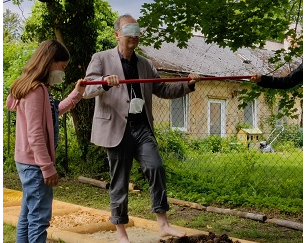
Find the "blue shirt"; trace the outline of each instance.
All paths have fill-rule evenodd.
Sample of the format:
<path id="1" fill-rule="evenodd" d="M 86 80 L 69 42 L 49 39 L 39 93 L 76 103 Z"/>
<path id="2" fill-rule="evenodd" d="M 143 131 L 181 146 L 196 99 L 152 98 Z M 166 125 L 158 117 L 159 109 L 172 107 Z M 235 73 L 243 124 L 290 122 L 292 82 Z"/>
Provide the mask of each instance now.
<path id="1" fill-rule="evenodd" d="M 54 134 L 54 143 L 55 149 L 57 148 L 59 137 L 59 105 L 60 101 L 54 98 L 54 96 L 50 93 L 49 92 L 49 97 L 51 106 L 52 118 L 53 122 Z"/>

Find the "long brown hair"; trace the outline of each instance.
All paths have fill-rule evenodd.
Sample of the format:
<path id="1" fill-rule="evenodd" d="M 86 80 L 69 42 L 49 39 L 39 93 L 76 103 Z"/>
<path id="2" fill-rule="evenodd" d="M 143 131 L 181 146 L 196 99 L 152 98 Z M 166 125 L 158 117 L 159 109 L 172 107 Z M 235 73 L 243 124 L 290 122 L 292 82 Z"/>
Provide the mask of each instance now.
<path id="1" fill-rule="evenodd" d="M 65 46 L 56 40 L 47 40 L 40 44 L 24 67 L 21 76 L 15 80 L 12 84 L 10 88 L 10 92 L 13 97 L 17 99 L 23 98 L 32 90 L 38 87 L 42 83 L 46 83 L 49 75 L 49 71 L 50 67 L 53 62 L 66 61 L 70 60 L 70 55 L 68 51 Z"/>

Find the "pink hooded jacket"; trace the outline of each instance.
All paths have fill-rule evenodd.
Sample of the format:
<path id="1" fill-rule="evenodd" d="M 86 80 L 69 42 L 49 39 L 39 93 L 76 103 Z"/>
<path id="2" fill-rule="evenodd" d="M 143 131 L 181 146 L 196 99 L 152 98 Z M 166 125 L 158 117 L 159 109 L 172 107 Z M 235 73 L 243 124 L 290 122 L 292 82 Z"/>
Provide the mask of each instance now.
<path id="1" fill-rule="evenodd" d="M 17 111 L 16 124 L 15 155 L 15 161 L 25 164 L 36 165 L 41 168 L 44 178 L 47 178 L 57 173 L 55 166 L 54 130 L 53 127 L 51 108 L 48 91 L 44 85 L 41 85 L 37 88 L 29 92 L 26 97 L 19 100 L 14 99 L 11 95 L 8 96 L 7 101 L 7 105 L 8 109 Z M 67 98 L 60 102 L 59 107 L 59 115 L 61 115 L 68 111 L 72 108 L 82 99 L 82 95 L 75 88 Z"/>

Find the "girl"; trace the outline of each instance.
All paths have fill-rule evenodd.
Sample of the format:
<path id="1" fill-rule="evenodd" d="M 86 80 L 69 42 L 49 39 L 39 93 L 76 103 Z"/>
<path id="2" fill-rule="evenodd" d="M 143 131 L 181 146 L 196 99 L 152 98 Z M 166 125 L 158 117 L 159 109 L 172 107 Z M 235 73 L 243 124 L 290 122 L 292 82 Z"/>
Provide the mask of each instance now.
<path id="1" fill-rule="evenodd" d="M 22 185 L 23 195 L 20 214 L 17 226 L 17 230 L 16 243 L 45 243 L 47 236 L 47 228 L 49 227 L 52 213 L 53 189 L 52 187 L 58 185 L 58 175 L 55 166 L 55 149 L 57 144 L 59 131 L 58 117 L 72 108 L 81 100 L 85 89 L 81 84 L 82 80 L 78 80 L 75 89 L 70 93 L 68 97 L 61 102 L 55 99 L 50 92 L 50 86 L 61 83 L 63 80 L 65 67 L 68 65 L 70 57 L 68 50 L 59 42 L 55 40 L 47 40 L 38 47 L 24 68 L 20 77 L 13 82 L 10 89 L 10 93 L 7 99 L 7 106 L 9 110 L 15 110 L 17 113 L 16 120 L 15 159 L 17 169 Z"/>

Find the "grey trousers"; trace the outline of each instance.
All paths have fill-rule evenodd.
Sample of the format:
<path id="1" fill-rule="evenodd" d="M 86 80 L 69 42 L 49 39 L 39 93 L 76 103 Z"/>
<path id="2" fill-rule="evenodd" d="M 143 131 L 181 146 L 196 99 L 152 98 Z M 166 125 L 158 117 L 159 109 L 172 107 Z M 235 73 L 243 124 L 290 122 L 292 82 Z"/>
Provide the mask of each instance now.
<path id="1" fill-rule="evenodd" d="M 165 172 L 162 160 L 158 150 L 157 142 L 149 126 L 145 124 L 132 125 L 132 123 L 128 122 L 123 138 L 120 144 L 116 147 L 106 149 L 109 161 L 111 180 L 109 190 L 110 198 L 111 214 L 110 221 L 114 224 L 125 224 L 129 222 L 128 213 L 128 202 L 129 182 L 133 159 L 139 162 L 143 172 L 148 180 L 150 191 L 153 213 L 161 213 L 169 210 L 169 206 L 167 201 L 166 184 Z"/>

